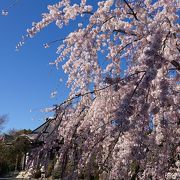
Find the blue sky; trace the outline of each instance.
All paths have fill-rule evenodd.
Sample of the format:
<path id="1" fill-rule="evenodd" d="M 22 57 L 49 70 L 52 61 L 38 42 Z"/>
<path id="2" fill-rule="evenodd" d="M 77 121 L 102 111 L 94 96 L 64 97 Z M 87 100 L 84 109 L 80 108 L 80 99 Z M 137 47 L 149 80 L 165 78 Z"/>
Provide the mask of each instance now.
<path id="1" fill-rule="evenodd" d="M 17 4 L 9 10 L 8 16 L 0 16 L 0 115 L 8 114 L 9 119 L 5 127 L 4 132 L 12 128 L 19 129 L 33 129 L 44 122 L 45 118 L 49 115 L 41 112 L 41 108 L 51 107 L 55 104 L 58 104 L 67 98 L 69 91 L 65 85 L 67 77 L 61 69 L 57 71 L 56 67 L 49 66 L 49 62 L 55 60 L 57 56 L 56 51 L 58 44 L 54 44 L 48 49 L 43 48 L 44 43 L 63 38 L 75 28 L 77 28 L 77 23 L 73 23 L 61 30 L 54 24 L 52 24 L 38 34 L 32 39 L 28 39 L 25 45 L 21 48 L 19 52 L 15 52 L 15 47 L 21 39 L 21 36 L 26 34 L 26 29 L 31 27 L 32 22 L 38 22 L 41 18 L 41 13 L 47 12 L 47 5 L 56 3 L 58 0 L 18 0 Z M 1 0 L 0 3 L 0 9 L 6 9 L 11 3 L 17 0 Z M 52 91 L 58 91 L 57 97 L 53 99 L 49 97 Z M 97 1 L 92 0 L 88 0 L 88 2 L 96 6 Z M 81 0 L 71 0 L 74 2 L 78 2 Z M 58 81 L 62 77 L 63 82 Z M 87 24 L 86 18 L 83 23 Z M 122 64 L 123 67 L 126 67 L 126 64 Z M 102 57 L 102 61 L 106 58 Z"/>
<path id="2" fill-rule="evenodd" d="M 47 114 L 39 112 L 41 108 L 50 107 L 54 104 L 60 103 L 62 101 L 67 97 L 68 91 L 65 85 L 66 77 L 61 69 L 58 72 L 55 67 L 49 66 L 49 62 L 53 61 L 57 57 L 56 50 L 58 44 L 54 44 L 50 49 L 44 49 L 42 45 L 47 42 L 56 39 L 63 38 L 70 29 L 66 29 L 61 31 L 53 24 L 34 37 L 33 39 L 29 39 L 19 52 L 15 52 L 15 47 L 21 38 L 21 36 L 26 34 L 26 29 L 30 27 L 33 21 L 36 22 L 41 19 L 41 13 L 47 11 L 47 5 L 58 1 L 56 0 L 30 0 L 32 1 L 24 0 L 20 0 L 14 7 L 9 10 L 8 16 L 0 16 L 0 89 L 0 115 L 7 114 L 9 118 L 8 122 L 6 123 L 4 131 L 14 128 L 17 129 L 22 129 L 27 128 L 34 129 L 43 122 Z M 4 9 L 10 5 L 12 1 L 8 0 L 0 0 L 0 9 Z M 50 98 L 50 93 L 55 90 L 59 91 L 55 99 Z M 59 82 L 59 78 L 63 78 L 63 82 Z M 29 112 L 31 108 L 33 112 Z"/>

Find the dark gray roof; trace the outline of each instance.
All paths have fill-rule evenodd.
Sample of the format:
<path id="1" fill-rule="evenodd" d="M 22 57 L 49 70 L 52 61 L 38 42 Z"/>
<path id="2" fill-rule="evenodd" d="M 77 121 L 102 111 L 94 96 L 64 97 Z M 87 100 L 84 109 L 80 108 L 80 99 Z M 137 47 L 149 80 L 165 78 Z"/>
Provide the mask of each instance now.
<path id="1" fill-rule="evenodd" d="M 55 118 L 54 117 L 50 117 L 46 119 L 46 122 L 45 122 L 34 130 L 28 135 L 27 135 L 30 139 L 34 139 L 38 138 L 38 139 L 43 141 L 47 136 L 53 132 L 55 126 L 54 123 L 51 122 L 55 120 Z"/>

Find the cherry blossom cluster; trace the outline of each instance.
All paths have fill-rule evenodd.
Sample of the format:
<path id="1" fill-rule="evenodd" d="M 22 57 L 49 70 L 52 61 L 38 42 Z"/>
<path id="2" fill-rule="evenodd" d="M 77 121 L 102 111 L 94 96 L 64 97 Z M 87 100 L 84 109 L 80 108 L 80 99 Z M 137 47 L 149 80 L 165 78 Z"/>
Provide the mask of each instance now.
<path id="1" fill-rule="evenodd" d="M 49 12 L 44 14 L 42 19 L 39 23 L 34 23 L 32 28 L 28 30 L 28 36 L 33 36 L 51 23 L 55 22 L 58 27 L 62 28 L 72 20 L 77 24 L 77 28 L 61 41 L 57 51 L 58 55 L 57 59 L 51 63 L 58 67 L 60 62 L 64 62 L 63 68 L 64 72 L 68 74 L 68 79 L 67 84 L 71 89 L 70 95 L 66 101 L 57 106 L 55 119 L 51 123 L 54 129 L 50 135 L 45 141 L 45 145 L 42 147 L 43 157 L 47 157 L 48 152 L 54 145 L 54 139 L 63 139 L 63 144 L 60 145 L 57 155 L 55 169 L 59 168 L 60 174 L 60 178 L 73 179 L 83 178 L 88 179 L 98 177 L 109 180 L 130 179 L 176 179 L 180 178 L 180 171 L 179 160 L 180 150 L 179 143 L 180 127 L 179 104 L 180 100 L 179 93 L 179 66 L 179 57 L 180 52 L 179 43 L 179 14 L 180 2 L 176 0 L 141 1 L 113 0 L 97 1 L 97 3 L 88 5 L 86 1 L 82 0 L 79 4 L 75 4 L 68 0 L 63 0 L 54 5 L 48 6 Z M 39 161 L 41 165 L 47 167 L 48 162 L 48 158 L 43 158 Z M 88 19 L 86 23 L 82 23 L 84 19 Z M 34 159 L 33 165 L 38 163 Z M 39 149 L 38 148 L 37 153 L 39 157 Z M 45 47 L 49 46 L 48 42 Z"/>

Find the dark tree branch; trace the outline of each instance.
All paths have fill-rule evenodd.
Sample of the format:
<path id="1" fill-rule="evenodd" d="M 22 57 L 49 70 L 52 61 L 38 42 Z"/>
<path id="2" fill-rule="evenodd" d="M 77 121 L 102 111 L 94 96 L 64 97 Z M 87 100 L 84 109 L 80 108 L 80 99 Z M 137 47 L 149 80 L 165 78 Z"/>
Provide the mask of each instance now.
<path id="1" fill-rule="evenodd" d="M 144 77 L 146 73 L 145 71 L 141 78 L 138 82 L 132 94 L 130 99 L 132 99 L 138 88 Z"/>
<path id="2" fill-rule="evenodd" d="M 175 66 L 178 71 L 180 71 L 180 66 L 179 62 L 178 62 L 174 60 L 173 61 L 172 59 L 171 64 Z"/>
<path id="3" fill-rule="evenodd" d="M 164 51 L 166 46 L 166 42 L 168 38 L 168 36 L 172 33 L 169 31 L 166 36 L 163 42 L 163 49 L 162 47 L 164 53 Z"/>
<path id="4" fill-rule="evenodd" d="M 83 14 L 88 14 L 93 15 L 95 13 L 88 11 L 84 11 Z"/>
<path id="5" fill-rule="evenodd" d="M 135 33 L 131 32 L 126 32 L 125 30 L 121 29 L 116 29 L 112 31 L 115 32 L 122 33 L 128 35 L 137 36 Z"/>
<path id="6" fill-rule="evenodd" d="M 130 10 L 132 14 L 137 21 L 139 21 L 139 19 L 137 17 L 137 13 L 135 13 L 133 9 L 130 5 L 126 0 L 123 0 Z"/>
<path id="7" fill-rule="evenodd" d="M 130 77 L 134 76 L 140 73 L 144 73 L 146 71 L 138 71 L 134 73 L 129 75 L 130 76 L 125 77 L 121 79 L 120 80 L 120 81 L 114 83 L 99 89 L 94 89 L 96 90 L 85 92 L 87 93 L 81 94 L 82 93 L 77 94 L 71 98 L 70 98 L 66 100 L 56 107 L 55 108 L 54 110 L 58 109 L 58 108 L 67 103 L 72 101 L 72 100 L 76 99 L 80 97 L 82 97 L 89 94 L 93 94 L 97 92 L 101 91 L 110 87 L 114 85 L 115 84 L 117 84 L 121 82 L 122 81 L 124 81 Z"/>
<path id="8" fill-rule="evenodd" d="M 178 43 L 176 43 L 176 47 L 180 54 L 180 48 L 178 47 Z"/>

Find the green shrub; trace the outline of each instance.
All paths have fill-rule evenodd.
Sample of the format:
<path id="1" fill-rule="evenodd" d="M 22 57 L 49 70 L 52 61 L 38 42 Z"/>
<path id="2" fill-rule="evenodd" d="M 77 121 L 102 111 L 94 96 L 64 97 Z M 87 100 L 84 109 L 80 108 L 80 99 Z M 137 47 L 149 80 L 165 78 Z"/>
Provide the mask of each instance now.
<path id="1" fill-rule="evenodd" d="M 59 179 L 61 174 L 60 170 L 59 169 L 58 167 L 57 169 L 53 170 L 52 174 L 52 178 L 55 179 Z"/>
<path id="2" fill-rule="evenodd" d="M 140 168 L 140 167 L 137 161 L 133 161 L 131 164 L 130 169 L 132 173 L 132 175 L 131 180 L 135 180 Z"/>
<path id="3" fill-rule="evenodd" d="M 52 174 L 54 167 L 54 160 L 53 160 L 49 162 L 47 167 L 46 176 L 46 177 L 50 177 Z"/>

